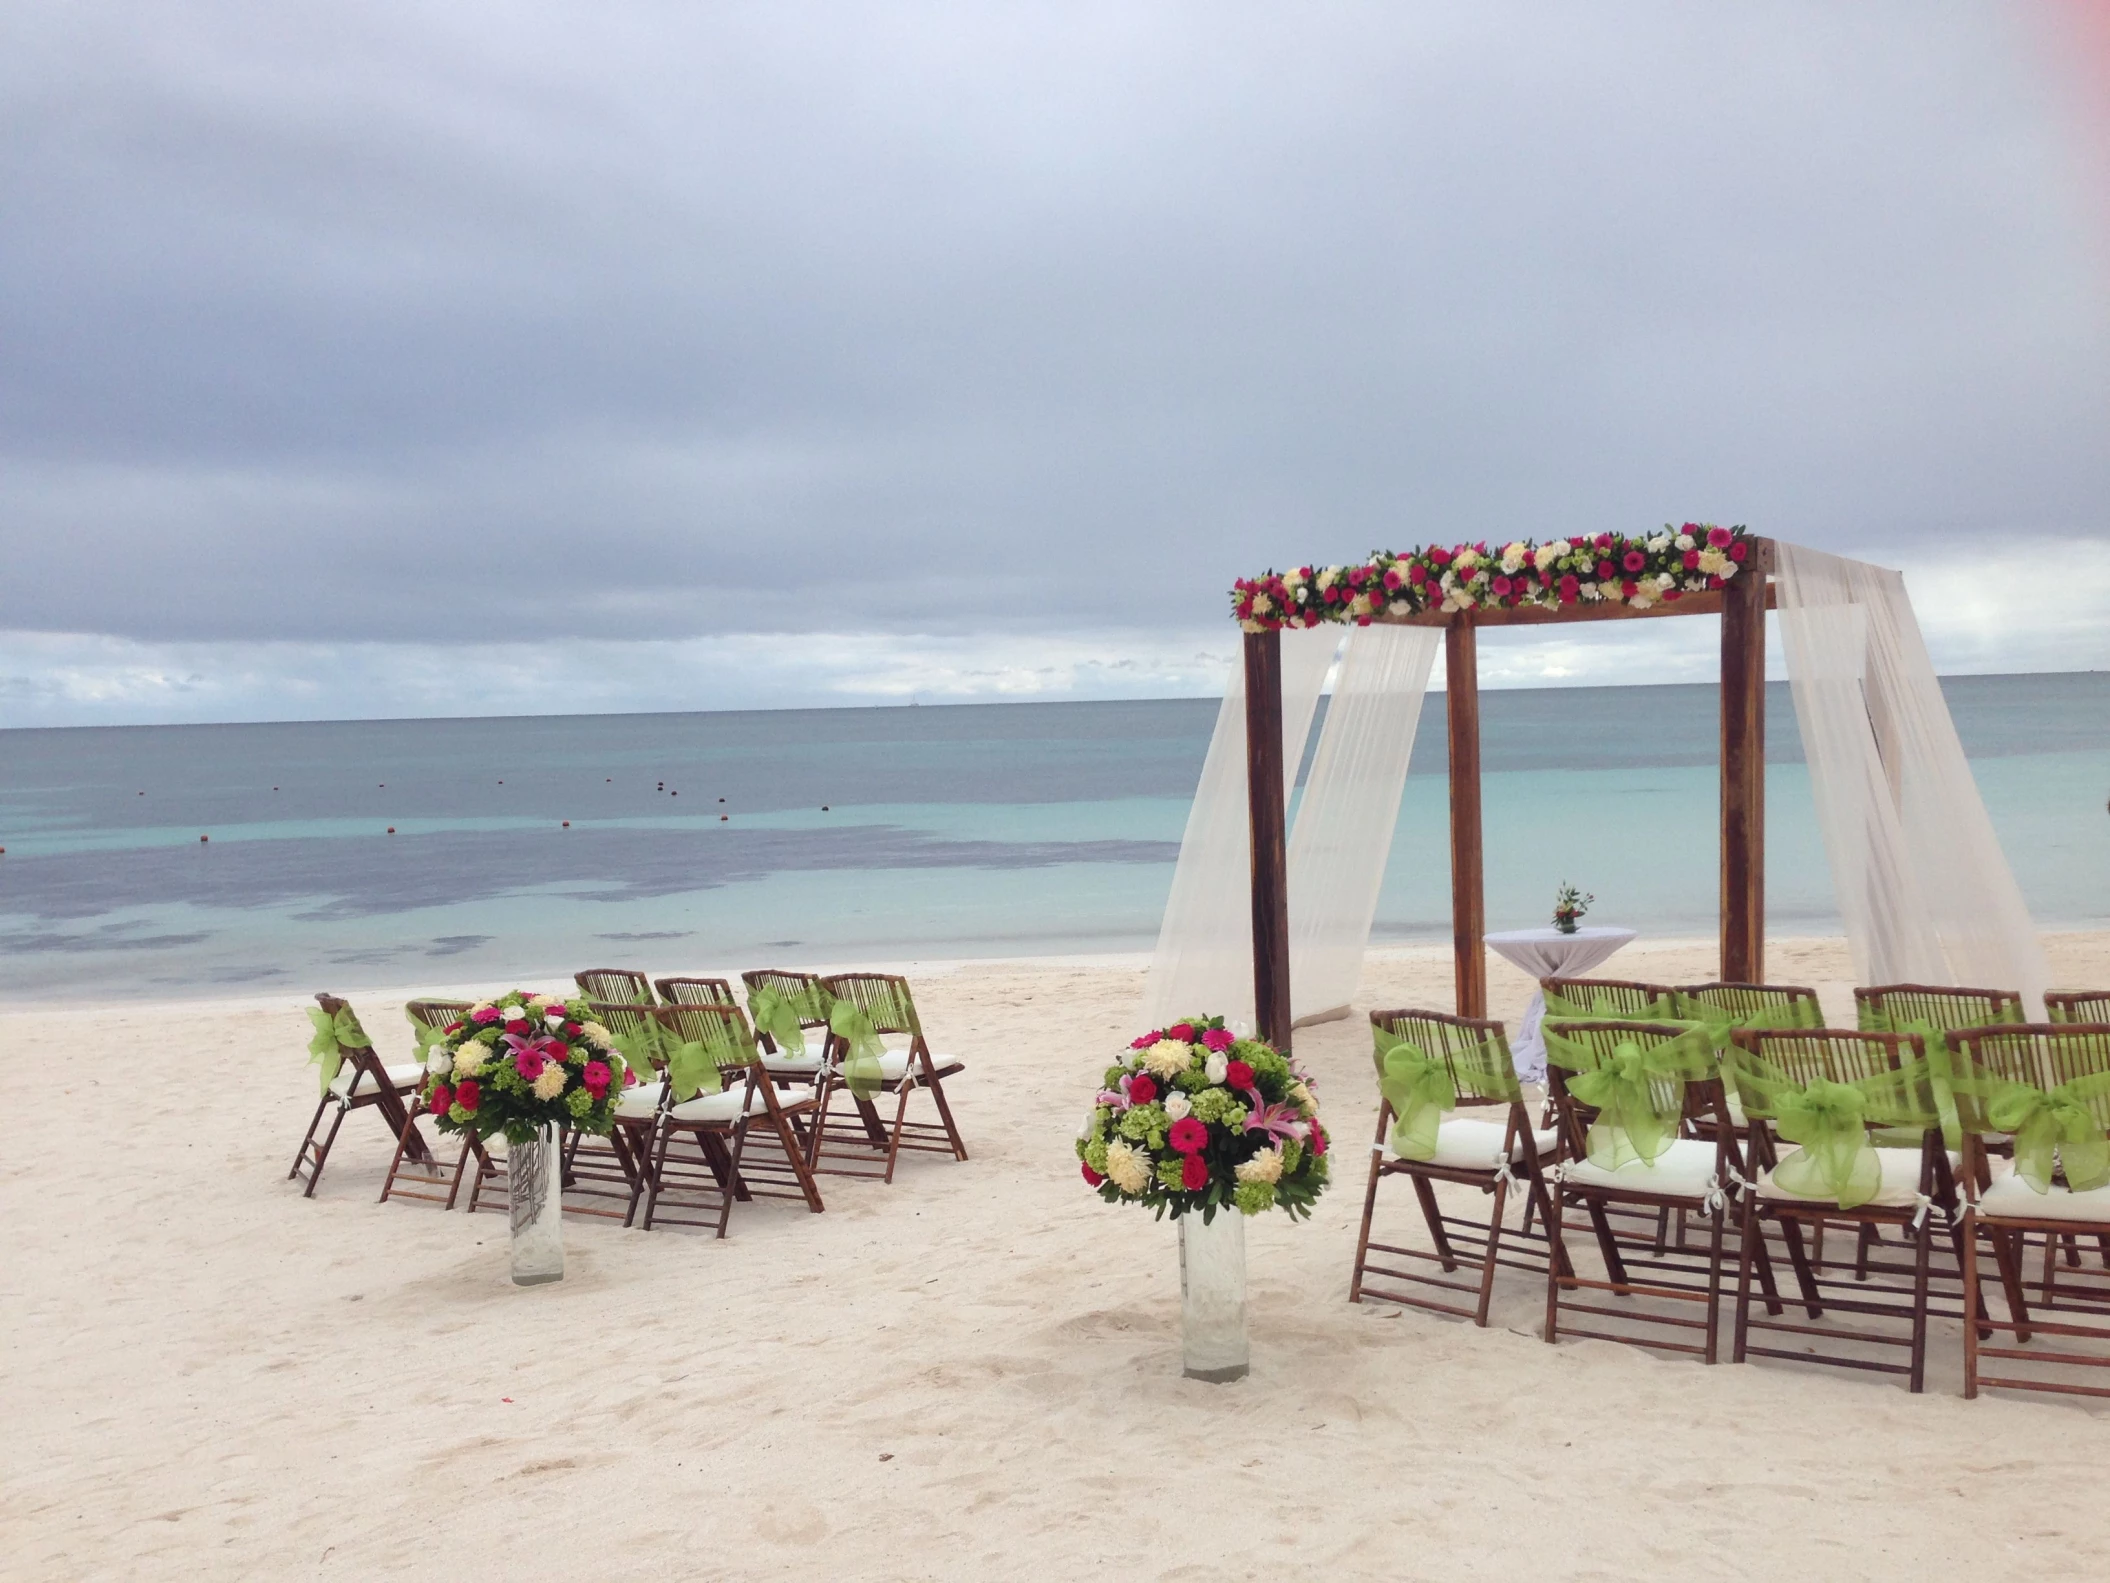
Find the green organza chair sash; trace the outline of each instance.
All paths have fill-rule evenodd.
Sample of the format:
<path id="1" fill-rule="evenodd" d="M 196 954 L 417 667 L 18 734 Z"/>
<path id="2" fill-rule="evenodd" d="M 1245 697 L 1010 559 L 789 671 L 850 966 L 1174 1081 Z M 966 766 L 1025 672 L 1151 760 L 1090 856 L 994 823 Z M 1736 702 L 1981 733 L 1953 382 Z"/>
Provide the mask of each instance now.
<path id="1" fill-rule="evenodd" d="M 632 1069 L 642 1074 L 663 1066 L 676 1103 L 682 1103 L 704 1092 L 722 1092 L 721 1061 L 727 1065 L 745 1064 L 751 1057 L 740 1052 L 730 1034 L 721 1040 L 682 1041 L 655 1019 L 629 1031 L 611 1033 L 611 1042 Z"/>
<path id="2" fill-rule="evenodd" d="M 1804 1083 L 1761 1057 L 1738 1048 L 1727 1057 L 1747 1116 L 1771 1119 L 1782 1137 L 1801 1146 L 1783 1159 L 1772 1175 L 1779 1186 L 1799 1196 L 1832 1201 L 1849 1210 L 1871 1201 L 1881 1189 L 1881 1167 L 1869 1129 L 1874 1126 L 1923 1134 L 1940 1121 L 1927 1063 L 1908 1057 L 1900 1068 L 1845 1082 L 1818 1077 Z"/>
<path id="3" fill-rule="evenodd" d="M 334 1016 L 319 1007 L 309 1007 L 307 1013 L 315 1030 L 308 1046 L 311 1062 L 319 1066 L 320 1092 L 327 1095 L 340 1070 L 345 1049 L 370 1048 L 370 1041 L 348 1004 L 340 1007 Z"/>
<path id="4" fill-rule="evenodd" d="M 1388 1140 L 1400 1158 L 1425 1161 L 1435 1156 L 1442 1119 L 1457 1106 L 1460 1086 L 1477 1098 L 1514 1103 L 1521 1097 L 1513 1065 L 1499 1039 L 1490 1038 L 1451 1054 L 1448 1060 L 1373 1024 L 1373 1060 L 1381 1093 L 1395 1114 Z"/>
<path id="5" fill-rule="evenodd" d="M 1947 1036 L 1950 1031 L 1925 1018 L 1906 1018 L 1863 1003 L 1859 1012 L 1859 1027 L 1864 1031 L 1888 1032 L 1920 1036 L 1929 1066 L 1934 1097 L 1945 1145 L 1952 1150 L 1959 1147 L 1964 1129 L 1958 1115 L 1952 1087 L 1952 1074 L 1959 1059 Z M 1994 1019 L 1995 1023 L 2020 1022 L 2020 1014 L 2011 1011 Z"/>
<path id="6" fill-rule="evenodd" d="M 1587 1005 L 1555 990 L 1542 990 L 1545 1019 L 1575 1022 L 1597 1021 L 1644 1022 L 1676 1021 L 1680 1017 L 1676 995 L 1667 993 L 1652 997 L 1642 1009 L 1631 1011 L 1615 1004 L 1610 997 L 1601 992 L 1596 993 Z"/>
<path id="7" fill-rule="evenodd" d="M 2091 1102 L 2110 1094 L 2110 1072 L 2092 1073 L 2048 1089 L 1996 1076 L 1974 1066 L 1965 1066 L 1960 1056 L 1951 1082 L 1967 1130 L 2013 1135 L 2015 1173 L 2039 1194 L 2047 1194 L 2061 1168 L 2068 1188 L 2080 1193 L 2110 1185 L 2110 1141 Z"/>
<path id="8" fill-rule="evenodd" d="M 1676 995 L 1676 1020 L 1704 1029 L 1718 1054 L 1726 1054 L 1733 1042 L 1733 1034 L 1740 1030 L 1780 1030 L 1818 1026 L 1803 1002 L 1758 1007 L 1747 1011 L 1719 1007 L 1691 995 L 1680 993 Z"/>
<path id="9" fill-rule="evenodd" d="M 883 1089 L 883 1072 L 881 1061 L 886 1049 L 874 1029 L 872 1018 L 847 998 L 835 1001 L 828 1014 L 830 1031 L 845 1042 L 845 1051 L 841 1065 L 841 1076 L 856 1100 L 867 1103 Z"/>
<path id="10" fill-rule="evenodd" d="M 1592 1164 L 1609 1171 L 1636 1160 L 1652 1163 L 1666 1152 L 1678 1134 L 1683 1115 L 1685 1083 L 1713 1076 L 1717 1069 L 1712 1045 L 1704 1029 L 1692 1028 L 1649 1044 L 1632 1037 L 1620 1038 L 1609 1053 L 1601 1052 L 1593 1041 L 1571 1038 L 1549 1026 L 1542 1029 L 1550 1061 L 1572 1074 L 1565 1084 L 1570 1096 L 1598 1111 L 1586 1139 L 1586 1154 Z"/>
<path id="11" fill-rule="evenodd" d="M 755 1031 L 767 1034 L 783 1053 L 797 1057 L 805 1056 L 806 1049 L 802 1018 L 808 1016 L 817 1019 L 826 1013 L 818 1011 L 805 1011 L 802 1004 L 813 1000 L 815 995 L 803 991 L 796 995 L 786 994 L 768 986 L 754 989 L 750 995 L 750 1009 Z"/>

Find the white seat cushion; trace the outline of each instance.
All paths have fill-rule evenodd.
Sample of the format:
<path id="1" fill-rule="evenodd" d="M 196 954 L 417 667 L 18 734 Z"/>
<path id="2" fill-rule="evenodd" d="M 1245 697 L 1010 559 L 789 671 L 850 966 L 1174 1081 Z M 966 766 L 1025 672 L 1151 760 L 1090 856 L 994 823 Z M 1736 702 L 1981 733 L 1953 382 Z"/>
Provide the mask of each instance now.
<path id="1" fill-rule="evenodd" d="M 1665 1152 L 1652 1162 L 1632 1161 L 1608 1171 L 1585 1159 L 1568 1162 L 1563 1169 L 1563 1180 L 1570 1186 L 1599 1187 L 1668 1198 L 1704 1198 L 1708 1193 L 1715 1173 L 1716 1145 L 1704 1139 L 1673 1139 Z"/>
<path id="2" fill-rule="evenodd" d="M 1494 1122 L 1453 1115 L 1445 1118 L 1439 1128 L 1436 1151 L 1432 1158 L 1422 1163 L 1471 1170 L 1492 1170 L 1507 1128 L 1506 1122 Z M 1557 1131 L 1549 1128 L 1534 1131 L 1532 1138 L 1541 1161 L 1550 1159 L 1557 1145 Z M 1387 1139 L 1380 1150 L 1386 1160 L 1400 1159 Z M 1510 1157 L 1517 1160 L 1522 1157 L 1522 1144 L 1520 1140 L 1512 1146 Z"/>
<path id="3" fill-rule="evenodd" d="M 1978 1210 L 1982 1215 L 2027 1220 L 2069 1220 L 2110 1226 L 2110 1185 L 2078 1193 L 2055 1183 L 2047 1194 L 2039 1194 L 2022 1178 L 2009 1174 L 1996 1179 L 1979 1197 Z"/>
<path id="4" fill-rule="evenodd" d="M 819 1071 L 823 1057 L 814 1046 L 810 1043 L 808 1053 L 802 1056 L 789 1054 L 780 1050 L 764 1054 L 764 1065 L 768 1071 L 776 1073 L 813 1075 Z"/>
<path id="5" fill-rule="evenodd" d="M 1917 1149 L 1876 1147 L 1874 1151 L 1880 1167 L 1879 1191 L 1867 1202 L 1878 1207 L 1910 1207 L 1918 1201 L 1922 1153 Z M 1776 1183 L 1773 1170 L 1761 1174 L 1757 1188 L 1760 1198 L 1789 1202 L 1816 1203 L 1830 1202 L 1823 1198 L 1810 1198 L 1789 1191 Z M 1782 1165 L 1801 1151 L 1794 1147 L 1781 1155 Z M 1959 1158 L 1952 1154 L 1952 1168 Z"/>
<path id="6" fill-rule="evenodd" d="M 659 1107 L 664 1087 L 663 1079 L 634 1085 L 623 1090 L 616 1101 L 615 1114 L 619 1119 L 634 1120 L 650 1120 Z"/>
<path id="7" fill-rule="evenodd" d="M 425 1068 L 421 1062 L 385 1065 L 384 1070 L 390 1084 L 398 1090 L 408 1089 L 421 1082 L 425 1075 Z M 350 1091 L 357 1069 L 350 1060 L 345 1060 L 330 1086 L 331 1095 L 342 1098 Z M 361 1092 L 373 1092 L 373 1085 L 369 1082 L 361 1085 Z"/>
<path id="8" fill-rule="evenodd" d="M 673 1106 L 669 1114 L 677 1122 L 730 1122 L 739 1116 L 746 1091 L 744 1082 L 727 1090 L 709 1094 L 699 1094 L 690 1100 Z M 757 1089 L 748 1103 L 747 1112 L 750 1116 L 767 1111 L 767 1103 L 761 1090 Z"/>

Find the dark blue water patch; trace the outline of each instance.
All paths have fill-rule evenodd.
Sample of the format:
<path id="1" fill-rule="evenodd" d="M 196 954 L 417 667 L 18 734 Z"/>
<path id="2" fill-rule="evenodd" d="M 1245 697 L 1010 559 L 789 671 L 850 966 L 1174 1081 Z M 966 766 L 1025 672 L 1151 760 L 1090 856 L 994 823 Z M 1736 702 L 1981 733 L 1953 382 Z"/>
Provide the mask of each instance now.
<path id="1" fill-rule="evenodd" d="M 448 832 L 357 840 L 309 839 L 127 849 L 8 859 L 0 910 L 50 920 L 90 918 L 129 906 L 183 904 L 220 908 L 250 908 L 309 903 L 296 917 L 311 922 L 385 914 L 561 887 L 581 899 L 612 902 L 710 889 L 788 871 L 936 868 L 1022 869 L 1081 863 L 1168 864 L 1177 859 L 1178 843 L 1147 840 L 1018 842 L 946 840 L 890 825 L 856 825 L 824 830 L 573 830 L 556 837 L 547 831 Z"/>
<path id="2" fill-rule="evenodd" d="M 678 930 L 660 930 L 654 931 L 610 932 L 593 934 L 592 939 L 622 943 L 649 942 L 691 938 L 696 931 Z"/>
<path id="3" fill-rule="evenodd" d="M 429 957 L 441 957 L 464 954 L 490 942 L 496 937 L 484 934 L 462 934 L 435 938 L 423 954 Z"/>
<path id="4" fill-rule="evenodd" d="M 208 931 L 139 935 L 100 929 L 72 933 L 24 930 L 0 932 L 0 952 L 22 954 L 71 952 L 83 950 L 118 951 L 149 951 L 173 949 L 202 943 L 213 936 Z"/>

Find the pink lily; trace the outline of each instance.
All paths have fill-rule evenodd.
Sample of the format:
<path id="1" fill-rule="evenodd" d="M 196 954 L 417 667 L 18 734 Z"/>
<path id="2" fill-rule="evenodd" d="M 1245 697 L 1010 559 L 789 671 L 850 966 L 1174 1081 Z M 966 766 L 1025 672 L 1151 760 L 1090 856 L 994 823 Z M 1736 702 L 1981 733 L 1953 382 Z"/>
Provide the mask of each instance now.
<path id="1" fill-rule="evenodd" d="M 1309 1124 L 1303 1120 L 1297 1108 L 1287 1101 L 1273 1105 L 1256 1105 L 1247 1118 L 1245 1130 L 1262 1132 L 1277 1140 L 1293 1138 L 1301 1140 L 1309 1134 Z"/>

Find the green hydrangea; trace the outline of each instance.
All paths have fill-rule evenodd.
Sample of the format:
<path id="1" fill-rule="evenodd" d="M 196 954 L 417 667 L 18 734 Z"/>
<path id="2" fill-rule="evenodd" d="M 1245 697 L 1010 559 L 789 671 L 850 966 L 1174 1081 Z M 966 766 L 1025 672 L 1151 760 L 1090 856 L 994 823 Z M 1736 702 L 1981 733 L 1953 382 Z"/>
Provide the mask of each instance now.
<path id="1" fill-rule="evenodd" d="M 582 1087 L 574 1090 L 567 1096 L 566 1105 L 573 1116 L 582 1119 L 588 1116 L 593 1107 L 594 1101 L 591 1092 Z"/>
<path id="2" fill-rule="evenodd" d="M 1291 1080 L 1290 1068 L 1286 1059 L 1268 1047 L 1255 1045 L 1248 1059 L 1256 1074 L 1256 1078 L 1263 1084 L 1279 1085 L 1285 1089 Z"/>
<path id="3" fill-rule="evenodd" d="M 1237 1112 L 1240 1122 L 1244 1119 L 1244 1108 L 1229 1091 L 1221 1088 L 1208 1088 L 1195 1094 L 1193 1098 L 1193 1116 L 1205 1123 L 1231 1125 L 1227 1118 L 1231 1112 Z"/>
<path id="4" fill-rule="evenodd" d="M 1161 1104 L 1154 1102 L 1147 1105 L 1133 1107 L 1122 1116 L 1117 1129 L 1121 1135 L 1133 1141 L 1144 1142 L 1154 1151 L 1162 1149 L 1169 1120 Z"/>
<path id="5" fill-rule="evenodd" d="M 1156 1169 L 1156 1176 L 1159 1184 L 1170 1190 L 1177 1191 L 1183 1190 L 1183 1157 L 1173 1154 L 1160 1160 Z"/>
<path id="6" fill-rule="evenodd" d="M 1273 1207 L 1275 1196 L 1274 1185 L 1263 1182 L 1248 1182 L 1237 1185 L 1234 1195 L 1234 1202 L 1239 1210 L 1246 1215 L 1257 1215 Z"/>
<path id="7" fill-rule="evenodd" d="M 1212 1085 L 1205 1069 L 1199 1066 L 1191 1066 L 1186 1070 L 1181 1072 L 1172 1080 L 1176 1087 L 1190 1094 L 1196 1094 Z"/>
<path id="8" fill-rule="evenodd" d="M 1085 1163 L 1090 1166 L 1095 1173 L 1105 1175 L 1107 1143 L 1105 1139 L 1099 1139 L 1086 1144 L 1082 1156 Z"/>
<path id="9" fill-rule="evenodd" d="M 1304 1151 L 1303 1145 L 1296 1139 L 1286 1139 L 1282 1145 L 1283 1175 L 1288 1176 L 1295 1173 Z"/>
<path id="10" fill-rule="evenodd" d="M 1118 1092 L 1121 1080 L 1128 1075 L 1128 1068 L 1117 1064 L 1106 1069 L 1102 1082 L 1102 1088 Z"/>

